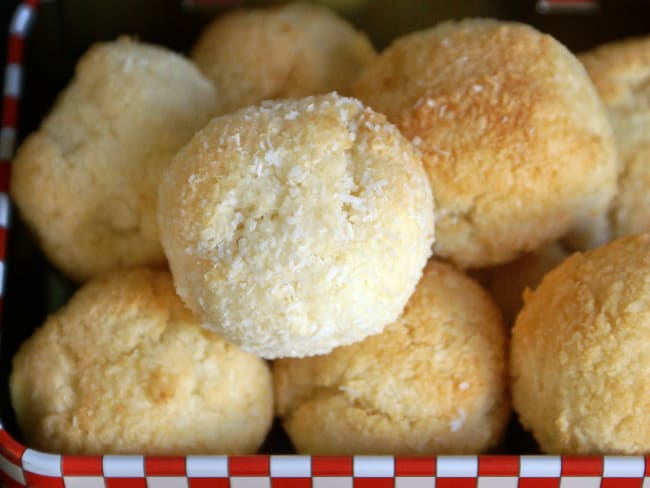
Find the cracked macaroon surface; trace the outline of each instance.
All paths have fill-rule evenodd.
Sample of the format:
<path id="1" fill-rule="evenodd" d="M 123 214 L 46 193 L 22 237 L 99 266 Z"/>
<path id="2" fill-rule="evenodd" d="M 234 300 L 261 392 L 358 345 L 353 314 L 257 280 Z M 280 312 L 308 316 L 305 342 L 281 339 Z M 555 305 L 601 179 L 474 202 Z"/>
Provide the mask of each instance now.
<path id="1" fill-rule="evenodd" d="M 295 447 L 300 453 L 334 455 L 353 454 L 474 454 L 493 448 L 500 440 L 510 414 L 506 377 L 507 335 L 499 311 L 486 292 L 475 282 L 447 264 L 430 261 L 419 284 L 400 318 L 381 333 L 349 346 L 337 348 L 328 355 L 299 359 L 284 359 L 273 362 L 273 377 L 277 412 Z"/>
<path id="2" fill-rule="evenodd" d="M 160 176 L 174 154 L 213 114 L 216 102 L 213 86 L 190 61 L 164 48 L 121 38 L 114 42 L 94 44 L 78 62 L 75 75 L 37 131 L 28 137 L 20 147 L 12 166 L 11 193 L 23 218 L 35 234 L 43 250 L 52 263 L 73 279 L 81 281 L 113 268 L 136 265 L 165 263 L 156 217 L 157 191 Z"/>
<path id="3" fill-rule="evenodd" d="M 135 269 L 113 272 L 90 281 L 79 290 L 65 307 L 51 316 L 20 348 L 13 359 L 13 369 L 10 379 L 11 399 L 21 431 L 28 446 L 49 452 L 69 454 L 139 454 L 162 455 L 254 453 L 262 443 L 270 427 L 273 414 L 272 384 L 269 368 L 263 360 L 242 351 L 210 331 L 205 331 L 175 293 L 169 272 Z"/>
<path id="4" fill-rule="evenodd" d="M 420 278 L 433 243 L 433 203 L 431 189 L 419 156 L 394 126 L 356 100 L 332 94 L 292 101 L 268 102 L 211 120 L 177 156 L 161 179 L 159 215 L 162 239 L 179 295 L 207 325 L 250 352 L 266 357 L 303 356 L 329 352 L 333 347 L 352 343 L 378 331 L 398 317 Z"/>
<path id="5" fill-rule="evenodd" d="M 536 290 L 525 294 L 525 304 L 517 319 L 513 332 L 511 347 L 511 368 L 513 403 L 523 426 L 531 431 L 544 452 L 552 454 L 642 454 L 650 451 L 650 396 L 648 392 L 650 361 L 647 350 L 650 333 L 650 234 L 623 238 L 584 254 L 576 253 L 548 274 Z"/>
<path id="6" fill-rule="evenodd" d="M 614 134 L 622 166 L 619 178 L 619 189 L 610 212 L 612 238 L 650 231 L 650 160 L 650 37 L 646 36 L 602 45 L 579 56 L 605 105 Z"/>
<path id="7" fill-rule="evenodd" d="M 357 30 L 348 22 L 322 6 L 299 3 L 291 3 L 280 7 L 263 9 L 237 10 L 219 17 L 204 30 L 192 51 L 192 58 L 203 72 L 215 85 L 223 112 L 229 112 L 267 99 L 284 98 L 295 98 L 326 93 L 332 91 L 345 92 L 367 62 L 376 57 L 376 52 L 365 34 Z"/>
<path id="8" fill-rule="evenodd" d="M 524 25 L 485 19 L 471 19 L 458 22 L 451 21 L 398 39 L 375 60 L 369 63 L 353 86 L 350 93 L 389 118 L 420 150 L 433 188 L 436 205 L 436 254 L 463 267 L 484 267 L 508 262 L 519 255 L 559 238 L 572 228 L 582 241 L 590 238 L 591 226 L 582 227 L 605 211 L 616 190 L 617 162 L 611 131 L 601 102 L 583 67 L 567 49 L 551 37 Z"/>

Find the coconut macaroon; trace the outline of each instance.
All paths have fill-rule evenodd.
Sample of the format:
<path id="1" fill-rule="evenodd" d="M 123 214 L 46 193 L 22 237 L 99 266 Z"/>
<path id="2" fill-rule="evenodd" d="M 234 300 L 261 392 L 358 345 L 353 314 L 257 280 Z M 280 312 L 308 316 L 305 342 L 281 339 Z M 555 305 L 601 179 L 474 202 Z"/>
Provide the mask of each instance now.
<path id="1" fill-rule="evenodd" d="M 650 85 L 644 81 L 650 74 L 650 37 L 643 37 L 607 44 L 579 56 L 605 104 L 610 122 L 612 126 L 622 165 L 619 181 L 619 191 L 610 212 L 612 235 L 616 237 L 650 231 L 650 193 L 647 189 L 650 185 Z"/>
<path id="2" fill-rule="evenodd" d="M 269 368 L 263 360 L 242 351 L 213 333 L 204 330 L 175 294 L 170 273 L 136 269 L 117 271 L 90 281 L 79 290 L 65 307 L 50 317 L 21 347 L 14 357 L 10 382 L 11 398 L 21 431 L 29 447 L 65 454 L 216 454 L 254 453 L 262 443 L 270 427 L 273 414 L 272 384 Z"/>
<path id="3" fill-rule="evenodd" d="M 431 189 L 418 154 L 393 124 L 355 100 L 331 94 L 303 99 L 268 102 L 211 120 L 175 158 L 160 182 L 159 215 L 162 239 L 179 295 L 207 325 L 248 351 L 269 358 L 321 354 L 379 332 L 398 317 L 420 278 L 433 242 L 433 203 Z"/>
<path id="4" fill-rule="evenodd" d="M 650 451 L 650 394 L 647 387 L 650 376 L 650 358 L 647 353 L 650 334 L 650 234 L 623 238 L 584 254 L 574 254 L 546 276 L 537 290 L 526 294 L 524 307 L 518 317 L 513 331 L 511 358 L 512 391 L 514 406 L 524 427 L 531 431 L 544 452 L 558 454 L 642 454 Z"/>
<path id="5" fill-rule="evenodd" d="M 112 268 L 131 265 L 165 263 L 156 219 L 157 191 L 160 175 L 175 153 L 211 116 L 215 108 L 215 89 L 190 61 L 166 49 L 121 38 L 115 42 L 95 44 L 80 60 L 74 76 L 37 132 L 29 136 L 19 149 L 12 170 L 11 193 L 25 221 L 34 232 L 47 257 L 68 276 L 80 281 Z"/>
<path id="6" fill-rule="evenodd" d="M 419 284 L 400 318 L 381 333 L 349 346 L 337 348 L 327 355 L 301 359 L 284 359 L 274 362 L 273 375 L 277 412 L 298 452 L 313 454 L 473 454 L 491 449 L 499 443 L 510 414 L 506 376 L 507 334 L 499 312 L 487 293 L 475 282 L 447 264 L 430 261 Z"/>
<path id="7" fill-rule="evenodd" d="M 478 279 L 490 293 L 501 310 L 506 324 L 513 324 L 517 315 L 523 304 L 523 293 L 526 288 L 534 289 L 541 281 L 545 274 L 554 268 L 569 256 L 569 252 L 557 241 L 527 254 L 507 264 L 480 270 Z"/>
<path id="8" fill-rule="evenodd" d="M 367 62 L 377 55 L 366 35 L 356 30 L 353 26 L 324 7 L 298 3 L 267 9 L 237 10 L 219 17 L 205 28 L 192 51 L 192 57 L 201 69 L 215 84 L 223 111 L 227 112 L 273 98 L 294 98 L 326 93 L 333 90 L 345 92 Z"/>
<path id="9" fill-rule="evenodd" d="M 552 38 L 524 25 L 485 19 L 445 22 L 433 28 L 402 37 L 366 67 L 353 87 L 352 94 L 389 118 L 420 149 L 435 195 L 437 240 L 434 253 L 463 267 L 482 267 L 505 263 L 528 251 L 561 237 L 584 220 L 603 213 L 616 191 L 617 161 L 611 131 L 601 102 L 583 67 L 567 49 Z"/>

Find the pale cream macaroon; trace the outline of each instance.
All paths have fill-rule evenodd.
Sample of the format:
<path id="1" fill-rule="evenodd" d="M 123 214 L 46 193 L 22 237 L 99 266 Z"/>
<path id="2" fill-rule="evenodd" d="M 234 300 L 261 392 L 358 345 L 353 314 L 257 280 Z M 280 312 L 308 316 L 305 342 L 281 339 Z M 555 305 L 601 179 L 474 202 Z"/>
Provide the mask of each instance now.
<path id="1" fill-rule="evenodd" d="M 162 240 L 178 293 L 206 325 L 249 352 L 268 358 L 322 354 L 338 346 L 353 343 L 381 330 L 398 317 L 421 276 L 433 243 L 433 201 L 430 185 L 417 152 L 391 123 L 356 100 L 332 94 L 296 100 L 270 101 L 214 119 L 179 152 L 161 180 L 159 214 Z"/>
<path id="2" fill-rule="evenodd" d="M 368 64 L 353 87 L 352 94 L 376 110 L 385 114 L 420 149 L 434 192 L 436 204 L 436 235 L 435 254 L 465 268 L 502 264 L 557 238 L 606 210 L 616 190 L 617 158 L 612 135 L 602 103 L 579 61 L 560 42 L 525 25 L 486 19 L 469 19 L 461 21 L 451 21 L 399 38 L 374 61 Z"/>
<path id="3" fill-rule="evenodd" d="M 273 362 L 273 378 L 277 412 L 297 451 L 301 453 L 333 455 L 372 454 L 410 455 L 437 454 L 474 454 L 494 448 L 500 441 L 511 412 L 507 388 L 507 333 L 499 311 L 487 293 L 475 282 L 449 265 L 431 260 L 425 269 L 422 279 L 400 318 L 381 333 L 349 346 L 337 348 L 328 355 L 299 359 L 284 359 Z"/>
<path id="4" fill-rule="evenodd" d="M 544 276 L 570 255 L 561 243 L 555 242 L 546 245 L 532 252 L 528 253 L 509 263 L 490 268 L 485 268 L 477 271 L 477 279 L 490 293 L 501 310 L 506 324 L 512 325 L 523 304 L 523 294 L 525 289 L 534 289 L 541 281 Z"/>
<path id="5" fill-rule="evenodd" d="M 223 112 L 229 112 L 267 99 L 284 98 L 295 98 L 326 93 L 332 91 L 345 92 L 366 64 L 377 55 L 366 34 L 357 30 L 347 21 L 321 6 L 302 3 L 291 3 L 283 6 L 263 9 L 236 10 L 219 17 L 206 27 L 194 46 L 191 56 L 204 73 L 215 84 Z"/>
<path id="6" fill-rule="evenodd" d="M 524 307 L 518 317 L 513 332 L 511 347 L 511 380 L 514 406 L 524 427 L 532 432 L 543 452 L 554 454 L 643 454 L 650 451 L 650 392 L 647 387 L 650 376 L 650 357 L 647 352 L 650 335 L 650 234 L 623 238 L 583 254 L 577 252 L 548 274 L 536 290 L 526 294 Z"/>
<path id="7" fill-rule="evenodd" d="M 160 455 L 254 453 L 262 443 L 270 427 L 273 415 L 273 397 L 270 369 L 264 361 L 241 350 L 210 331 L 204 329 L 176 295 L 169 272 L 143 269 L 114 271 L 86 283 L 61 310 L 52 315 L 20 348 L 13 359 L 13 369 L 10 379 L 11 398 L 21 431 L 30 447 L 63 454 L 137 454 Z"/>
<path id="8" fill-rule="evenodd" d="M 172 157 L 213 114 L 216 106 L 214 87 L 190 61 L 164 48 L 120 38 L 116 41 L 96 44 L 79 60 L 74 76 L 36 132 L 29 136 L 20 147 L 12 166 L 11 194 L 22 216 L 33 232 L 50 261 L 71 278 L 80 282 L 115 267 L 165 263 L 156 217 L 157 191 L 160 176 Z"/>
<path id="9" fill-rule="evenodd" d="M 619 152 L 622 166 L 619 181 L 619 190 L 609 213 L 613 238 L 650 231 L 650 148 L 650 85 L 645 81 L 650 75 L 650 36 L 635 38 L 603 45 L 579 56 L 606 107 Z"/>

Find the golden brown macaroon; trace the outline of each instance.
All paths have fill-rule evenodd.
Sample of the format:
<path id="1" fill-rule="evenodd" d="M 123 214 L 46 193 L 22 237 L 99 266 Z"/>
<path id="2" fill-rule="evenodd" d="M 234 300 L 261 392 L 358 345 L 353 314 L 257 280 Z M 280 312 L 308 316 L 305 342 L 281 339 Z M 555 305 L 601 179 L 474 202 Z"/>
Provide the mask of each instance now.
<path id="1" fill-rule="evenodd" d="M 264 361 L 246 353 L 211 332 L 203 330 L 175 293 L 169 272 L 135 269 L 117 271 L 90 281 L 81 288 L 64 308 L 52 315 L 21 347 L 14 357 L 10 380 L 11 398 L 21 431 L 29 447 L 63 454 L 121 454 L 132 453 L 157 455 L 254 453 L 262 443 L 270 427 L 273 414 L 272 382 L 269 369 Z"/>
<path id="2" fill-rule="evenodd" d="M 211 116 L 215 108 L 214 88 L 188 60 L 166 49 L 121 38 L 115 42 L 95 44 L 79 61 L 74 78 L 60 96 L 38 131 L 27 138 L 18 151 L 12 170 L 11 193 L 25 221 L 34 232 L 47 257 L 68 276 L 81 281 L 113 268 L 132 265 L 165 263 L 156 217 L 157 191 L 160 176 L 174 154 Z"/>
<path id="3" fill-rule="evenodd" d="M 519 255 L 561 237 L 571 228 L 606 209 L 616 190 L 617 162 L 611 132 L 601 103 L 582 66 L 566 48 L 552 38 L 524 25 L 485 19 L 471 19 L 446 22 L 433 28 L 402 37 L 366 67 L 353 87 L 352 94 L 389 118 L 420 149 L 434 191 L 437 211 L 436 224 L 437 240 L 434 253 L 463 267 L 484 267 L 511 261 Z"/>
<path id="4" fill-rule="evenodd" d="M 650 231 L 650 149 L 650 84 L 646 82 L 650 74 L 650 36 L 639 38 L 635 38 L 603 45 L 579 56 L 601 97 L 605 105 L 614 134 L 622 165 L 618 193 L 614 200 L 610 214 L 612 238 Z"/>
<path id="5" fill-rule="evenodd" d="M 284 6 L 267 9 L 239 10 L 221 16 L 206 27 L 192 51 L 192 58 L 204 73 L 215 84 L 223 112 L 229 112 L 267 99 L 284 98 L 296 98 L 336 91 L 345 92 L 368 61 L 377 56 L 366 35 L 354 29 L 352 25 L 321 6 L 298 3 L 292 3 Z"/>
<path id="6" fill-rule="evenodd" d="M 379 332 L 398 317 L 420 278 L 433 243 L 433 202 L 430 185 L 418 154 L 394 125 L 356 100 L 331 94 L 297 100 L 271 101 L 214 119 L 177 155 L 160 182 L 159 214 L 162 240 L 179 295 L 207 325 L 248 351 L 267 358 L 321 354 Z"/>
<path id="7" fill-rule="evenodd" d="M 554 268 L 569 256 L 569 252 L 559 243 L 555 242 L 522 256 L 514 261 L 500 266 L 479 270 L 477 278 L 490 293 L 503 313 L 505 323 L 509 325 L 514 324 L 515 319 L 523 304 L 523 293 L 526 288 L 534 289 L 542 279 L 544 275 Z"/>
<path id="8" fill-rule="evenodd" d="M 650 451 L 650 393 L 647 386 L 650 375 L 650 358 L 648 351 L 650 332 L 650 235 L 642 234 L 621 239 L 584 254 L 576 253 L 548 274 L 536 290 L 526 294 L 524 307 L 517 318 L 511 345 L 511 373 L 514 406 L 524 427 L 531 431 L 544 452 L 558 454 L 643 454 Z"/>
<path id="9" fill-rule="evenodd" d="M 510 414 L 506 377 L 506 331 L 497 308 L 488 295 L 478 284 L 446 264 L 430 261 L 416 290 L 401 317 L 382 332 L 353 345 L 338 348 L 327 355 L 301 359 L 282 359 L 274 363 L 273 370 L 276 410 L 298 452 L 313 454 L 393 454 L 473 454 L 491 449 L 499 443 Z"/>

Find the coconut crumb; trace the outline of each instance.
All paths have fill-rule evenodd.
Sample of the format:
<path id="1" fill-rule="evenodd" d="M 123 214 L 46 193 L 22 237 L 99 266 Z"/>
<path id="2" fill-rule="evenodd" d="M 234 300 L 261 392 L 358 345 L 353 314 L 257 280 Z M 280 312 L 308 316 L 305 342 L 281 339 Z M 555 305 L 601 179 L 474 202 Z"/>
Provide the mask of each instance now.
<path id="1" fill-rule="evenodd" d="M 457 410 L 458 414 L 458 417 L 450 422 L 450 431 L 452 432 L 456 432 L 462 428 L 466 419 L 466 414 L 464 410 L 463 409 L 459 409 Z"/>

